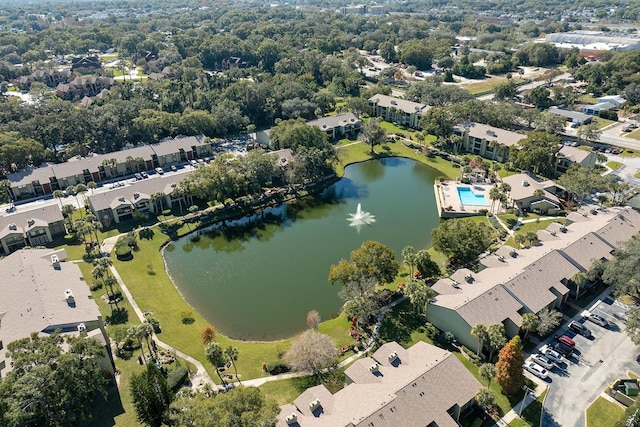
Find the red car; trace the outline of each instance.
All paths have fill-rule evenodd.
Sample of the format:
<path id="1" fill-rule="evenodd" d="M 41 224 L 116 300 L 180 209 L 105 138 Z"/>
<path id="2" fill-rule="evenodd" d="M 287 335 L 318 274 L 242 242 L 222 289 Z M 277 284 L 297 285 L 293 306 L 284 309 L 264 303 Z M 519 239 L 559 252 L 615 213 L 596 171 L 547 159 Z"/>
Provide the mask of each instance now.
<path id="1" fill-rule="evenodd" d="M 557 341 L 571 348 L 571 349 L 575 348 L 575 342 L 570 338 L 564 335 L 561 336 L 556 338 Z"/>

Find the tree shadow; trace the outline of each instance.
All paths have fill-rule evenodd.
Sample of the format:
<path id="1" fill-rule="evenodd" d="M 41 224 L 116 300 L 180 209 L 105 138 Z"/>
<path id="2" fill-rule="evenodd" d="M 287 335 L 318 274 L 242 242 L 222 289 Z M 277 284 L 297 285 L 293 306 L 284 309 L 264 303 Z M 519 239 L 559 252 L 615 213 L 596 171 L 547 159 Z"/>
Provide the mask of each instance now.
<path id="1" fill-rule="evenodd" d="M 423 317 L 416 314 L 412 306 L 409 301 L 405 301 L 392 309 L 393 313 L 385 317 L 379 331 L 378 339 L 382 342 L 396 341 L 401 345 L 406 345 L 412 342 L 411 334 L 414 332 L 426 332 L 424 326 L 425 322 Z"/>
<path id="2" fill-rule="evenodd" d="M 107 398 L 105 399 L 101 396 L 96 396 L 93 406 L 92 414 L 91 418 L 80 423 L 80 426 L 85 427 L 111 427 L 116 425 L 116 417 L 125 413 L 118 387 L 114 384 L 107 389 Z"/>
<path id="3" fill-rule="evenodd" d="M 105 321 L 111 325 L 124 324 L 128 322 L 129 317 L 128 310 L 124 308 L 116 308 L 112 310 L 112 314 L 106 317 Z"/>

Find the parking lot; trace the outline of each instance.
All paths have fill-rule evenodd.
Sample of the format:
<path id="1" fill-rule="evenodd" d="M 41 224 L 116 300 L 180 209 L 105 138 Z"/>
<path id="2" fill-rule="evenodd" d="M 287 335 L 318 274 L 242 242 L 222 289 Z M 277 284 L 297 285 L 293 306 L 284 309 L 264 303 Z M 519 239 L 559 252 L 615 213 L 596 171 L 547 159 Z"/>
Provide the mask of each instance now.
<path id="1" fill-rule="evenodd" d="M 593 335 L 589 339 L 568 330 L 566 324 L 555 333 L 559 335 L 566 335 L 575 341 L 575 351 L 572 357 L 550 371 L 549 377 L 546 381 L 550 388 L 545 404 L 541 426 L 585 426 L 584 412 L 594 399 L 612 382 L 617 378 L 626 377 L 628 370 L 636 372 L 640 371 L 637 349 L 624 331 L 626 315 L 628 307 L 610 298 L 595 303 L 589 311 L 581 314 L 585 315 L 589 312 L 600 315 L 610 323 L 606 328 L 576 316 L 575 320 L 587 326 Z M 546 342 L 552 342 L 552 338 Z"/>

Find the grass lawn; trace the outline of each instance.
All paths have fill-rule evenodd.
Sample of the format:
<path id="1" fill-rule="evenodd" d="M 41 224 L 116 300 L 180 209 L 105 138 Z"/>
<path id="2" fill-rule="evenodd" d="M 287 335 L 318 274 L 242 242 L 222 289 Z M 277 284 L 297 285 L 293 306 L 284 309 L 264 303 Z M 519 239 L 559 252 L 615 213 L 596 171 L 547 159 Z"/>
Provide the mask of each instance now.
<path id="1" fill-rule="evenodd" d="M 490 389 L 494 394 L 496 399 L 496 403 L 499 408 L 499 414 L 502 416 L 511 410 L 517 403 L 521 401 L 524 396 L 524 390 L 520 390 L 515 396 L 508 396 L 502 393 L 500 387 L 495 380 L 491 382 Z M 481 384 L 486 385 L 487 381 L 479 375 L 479 368 L 462 354 L 456 351 L 455 355 L 476 378 Z M 530 388 L 535 388 L 536 384 L 531 381 L 532 380 L 525 379 L 525 384 Z"/>
<path id="2" fill-rule="evenodd" d="M 635 173 L 634 176 L 634 177 L 639 178 L 640 178 L 640 171 L 639 171 Z"/>
<path id="3" fill-rule="evenodd" d="M 410 347 L 418 341 L 424 341 L 433 345 L 433 341 L 426 335 L 426 330 L 424 327 L 425 321 L 423 317 L 416 314 L 410 302 L 406 300 L 393 308 L 389 314 L 385 316 L 379 332 L 378 339 L 381 344 L 390 341 L 396 341 L 405 348 Z"/>
<path id="4" fill-rule="evenodd" d="M 518 217 L 518 215 L 512 214 L 502 214 L 498 215 L 498 217 L 501 221 L 511 229 L 512 228 L 516 225 Z"/>
<path id="5" fill-rule="evenodd" d="M 606 166 L 610 169 L 614 171 L 618 169 L 623 166 L 623 164 L 619 162 L 613 161 L 611 161 L 606 163 Z"/>
<path id="6" fill-rule="evenodd" d="M 489 92 L 493 91 L 496 85 L 503 82 L 507 80 L 506 77 L 491 76 L 491 77 L 476 82 L 472 82 L 461 84 L 461 87 L 467 90 L 473 95 Z"/>
<path id="7" fill-rule="evenodd" d="M 640 129 L 638 129 L 632 132 L 627 134 L 626 136 L 629 138 L 635 139 L 636 140 L 640 140 Z"/>
<path id="8" fill-rule="evenodd" d="M 542 408 L 545 397 L 548 391 L 544 391 L 535 401 L 532 402 L 522 411 L 521 418 L 516 418 L 511 422 L 509 424 L 510 427 L 539 427 L 541 422 Z"/>
<path id="9" fill-rule="evenodd" d="M 454 167 L 452 162 L 436 157 L 431 158 L 422 153 L 410 148 L 399 142 L 391 142 L 375 147 L 376 158 L 395 156 L 409 158 L 418 161 L 439 171 L 442 175 L 446 176 L 450 179 L 455 179 L 459 174 L 459 168 Z M 338 147 L 337 151 L 339 163 L 336 167 L 337 174 L 341 177 L 344 173 L 344 169 L 347 165 L 372 159 L 369 146 L 361 143 L 351 145 Z"/>
<path id="10" fill-rule="evenodd" d="M 589 427 L 612 426 L 623 417 L 624 411 L 618 404 L 610 402 L 610 401 L 602 397 L 598 397 L 586 410 L 586 426 Z"/>
<path id="11" fill-rule="evenodd" d="M 515 233 L 522 234 L 529 232 L 536 232 L 540 230 L 546 229 L 551 223 L 555 222 L 564 223 L 564 219 L 555 219 L 551 220 L 541 220 L 536 222 L 526 223 L 521 225 Z M 519 248 L 518 247 L 513 236 L 511 236 L 504 244 L 515 248 Z"/>
<path id="12" fill-rule="evenodd" d="M 335 393 L 344 387 L 345 383 L 344 368 L 328 373 L 321 374 L 317 376 L 308 376 L 268 382 L 259 387 L 260 391 L 264 393 L 267 397 L 274 399 L 279 406 L 287 403 L 292 403 L 302 392 L 311 387 L 322 384 L 331 392 Z"/>
<path id="13" fill-rule="evenodd" d="M 619 155 L 623 157 L 638 157 L 640 154 L 640 153 L 632 149 L 626 148 Z M 640 139 L 640 133 L 638 136 L 638 139 Z"/>

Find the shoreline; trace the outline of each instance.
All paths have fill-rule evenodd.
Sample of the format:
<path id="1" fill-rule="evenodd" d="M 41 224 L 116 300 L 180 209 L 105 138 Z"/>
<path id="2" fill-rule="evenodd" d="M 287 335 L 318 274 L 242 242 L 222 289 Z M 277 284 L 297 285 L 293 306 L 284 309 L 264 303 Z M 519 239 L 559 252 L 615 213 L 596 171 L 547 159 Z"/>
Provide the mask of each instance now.
<path id="1" fill-rule="evenodd" d="M 313 192 L 321 191 L 330 185 L 343 178 L 345 169 L 350 165 L 378 159 L 399 157 L 409 159 L 420 163 L 431 168 L 439 173 L 446 175 L 446 172 L 436 167 L 423 159 L 401 153 L 396 153 L 392 154 L 382 153 L 378 156 L 372 157 L 367 153 L 367 158 L 359 158 L 340 164 L 335 173 L 330 179 L 325 179 L 321 181 L 324 185 L 313 188 Z M 185 306 L 194 311 L 198 323 L 209 324 L 206 318 L 187 301 L 169 273 L 167 267 L 163 250 L 176 239 L 169 238 L 156 247 L 162 260 L 163 269 L 168 281 L 175 290 Z M 297 335 L 281 339 L 264 341 L 258 340 L 245 340 L 232 338 L 226 335 L 221 331 L 217 331 L 218 341 L 225 341 L 232 344 L 236 343 L 240 345 L 273 346 L 279 347 L 286 344 Z M 230 218 L 224 218 L 207 224 L 207 225 L 183 234 L 178 234 L 176 238 L 182 238 L 212 226 Z M 193 349 L 189 350 L 177 342 L 174 335 L 173 339 L 166 340 L 169 344 L 182 349 L 186 353 L 194 356 Z M 341 317 L 341 313 L 337 317 L 325 320 L 321 323 L 320 330 L 323 324 L 328 331 L 332 329 L 330 322 L 334 322 Z M 273 361 L 270 354 L 274 349 L 265 349 L 265 353 L 259 356 L 266 362 Z M 147 307 L 150 311 L 162 304 L 159 300 L 149 304 L 156 307 Z M 235 217 L 239 218 L 246 216 L 246 212 L 240 210 Z M 311 194 L 311 193 L 292 199 L 297 200 L 306 198 Z M 256 373 L 248 375 L 250 377 L 259 377 L 264 376 Z M 135 285 L 132 294 L 136 300 L 136 296 Z M 261 209 L 253 209 L 252 214 L 257 212 Z M 408 147 L 402 146 L 405 150 L 410 150 Z M 290 201 L 285 201 L 282 203 L 290 203 Z M 138 293 L 138 299 L 142 296 Z M 422 154 L 421 157 L 426 155 Z"/>

